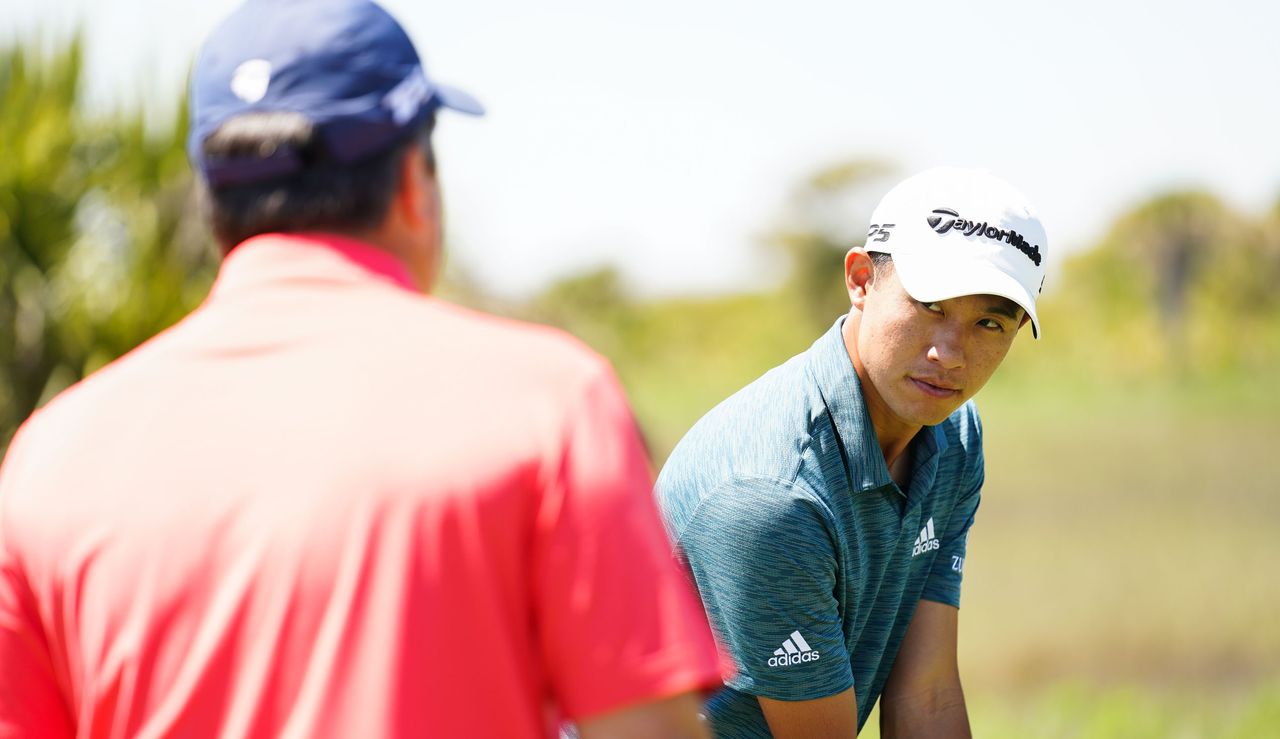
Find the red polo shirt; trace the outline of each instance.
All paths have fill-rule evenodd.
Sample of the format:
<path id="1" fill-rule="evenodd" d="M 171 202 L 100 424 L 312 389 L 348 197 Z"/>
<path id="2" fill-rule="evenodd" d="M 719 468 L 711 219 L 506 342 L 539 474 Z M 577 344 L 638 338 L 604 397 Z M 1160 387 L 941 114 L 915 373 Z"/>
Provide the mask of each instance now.
<path id="1" fill-rule="evenodd" d="M 580 718 L 716 683 L 717 660 L 700 604 L 673 560 L 652 500 L 648 462 L 622 391 L 606 362 L 561 332 L 478 314 L 417 294 L 399 262 L 372 247 L 333 237 L 267 235 L 244 242 L 228 256 L 207 302 L 184 321 L 55 399 L 22 427 L 0 472 L 0 736 L 159 737 L 546 737 L 561 717 Z"/>

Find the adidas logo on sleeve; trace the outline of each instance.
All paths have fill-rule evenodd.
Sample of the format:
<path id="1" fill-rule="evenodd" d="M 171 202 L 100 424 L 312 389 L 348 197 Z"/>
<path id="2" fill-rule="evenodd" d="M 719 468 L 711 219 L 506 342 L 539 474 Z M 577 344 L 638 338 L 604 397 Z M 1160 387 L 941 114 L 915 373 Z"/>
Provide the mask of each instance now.
<path id="1" fill-rule="evenodd" d="M 768 660 L 768 665 L 772 667 L 779 667 L 815 661 L 819 660 L 820 656 L 819 652 L 812 649 L 802 636 L 798 630 L 791 633 L 780 648 L 774 650 L 774 656 Z"/>
<path id="2" fill-rule="evenodd" d="M 934 533 L 934 521 L 931 516 L 927 522 L 925 527 L 921 529 L 920 533 L 915 541 L 912 553 L 912 558 L 923 553 L 939 549 L 940 544 Z"/>

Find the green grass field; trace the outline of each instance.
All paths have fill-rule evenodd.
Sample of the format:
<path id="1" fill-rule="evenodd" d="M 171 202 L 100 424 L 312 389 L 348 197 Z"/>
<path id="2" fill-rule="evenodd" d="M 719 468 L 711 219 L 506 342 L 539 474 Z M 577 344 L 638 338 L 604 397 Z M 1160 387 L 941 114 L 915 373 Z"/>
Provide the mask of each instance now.
<path id="1" fill-rule="evenodd" d="M 1077 678 L 1034 690 L 1002 692 L 969 689 L 968 704 L 974 735 L 986 739 L 1137 739 L 1141 738 L 1180 739 L 1275 739 L 1280 728 L 1280 680 L 1247 686 L 1169 688 L 1145 683 L 1099 684 Z M 880 736 L 874 713 L 860 736 L 874 739 Z"/>
<path id="2" fill-rule="evenodd" d="M 1261 381 L 1256 386 L 1156 382 L 1133 388 L 1114 386 L 1072 391 L 1041 402 L 1027 401 L 1028 388 L 994 386 L 983 400 L 988 466 L 984 502 L 971 537 L 961 618 L 961 665 L 972 704 L 974 727 L 984 736 L 1123 737 L 1280 737 L 1280 500 L 1280 409 Z"/>

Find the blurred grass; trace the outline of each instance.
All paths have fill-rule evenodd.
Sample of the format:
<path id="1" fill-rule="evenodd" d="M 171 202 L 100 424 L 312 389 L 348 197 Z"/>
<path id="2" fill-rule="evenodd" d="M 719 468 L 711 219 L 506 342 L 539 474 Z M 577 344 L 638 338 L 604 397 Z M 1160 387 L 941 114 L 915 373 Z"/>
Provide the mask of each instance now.
<path id="1" fill-rule="evenodd" d="M 961 624 L 960 658 L 976 731 L 983 736 L 1122 737 L 1280 737 L 1280 576 L 1280 404 L 1267 377 L 1235 377 L 1196 380 L 1155 378 L 1139 384 L 1075 381 L 993 384 L 982 399 L 988 476 L 982 507 L 970 541 Z"/>
<path id="2" fill-rule="evenodd" d="M 1029 736 L 1041 739 L 1274 739 L 1280 726 L 1280 680 L 1272 680 L 1244 690 L 1169 690 L 1136 683 L 1104 687 L 1072 680 L 1030 694 L 970 695 L 968 703 L 974 735 L 991 739 L 1022 739 Z M 876 739 L 880 736 L 877 711 L 873 713 L 860 736 Z"/>
<path id="3" fill-rule="evenodd" d="M 1122 383 L 1079 383 L 1066 391 L 1049 381 L 1036 390 L 1019 383 L 1001 385 L 998 377 L 982 398 L 988 476 L 982 507 L 971 538 L 962 619 L 962 662 L 978 684 L 1011 685 L 1072 675 L 1102 680 L 1135 679 L 1164 684 L 1245 682 L 1280 674 L 1280 576 L 1280 402 L 1268 376 L 1191 379 L 1153 378 L 1137 387 Z"/>

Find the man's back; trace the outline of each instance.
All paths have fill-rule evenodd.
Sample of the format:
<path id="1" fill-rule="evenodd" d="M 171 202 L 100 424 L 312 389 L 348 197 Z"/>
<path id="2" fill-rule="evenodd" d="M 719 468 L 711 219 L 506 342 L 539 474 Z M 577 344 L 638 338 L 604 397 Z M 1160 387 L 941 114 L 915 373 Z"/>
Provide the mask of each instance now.
<path id="1" fill-rule="evenodd" d="M 403 270 L 386 254 L 352 242 L 266 235 L 233 250 L 207 304 L 181 324 L 50 404 L 15 440 L 0 486 L 0 653 L 26 670 L 5 669 L 0 679 L 13 711 L 46 709 L 78 725 L 81 736 L 171 735 L 192 736 L 542 736 L 557 719 L 548 699 L 575 718 L 649 696 L 691 690 L 716 674 L 696 606 L 673 571 L 648 494 L 647 463 L 627 407 L 607 363 L 556 332 L 483 317 L 409 292 Z M 635 587 L 659 603 L 649 617 L 633 615 Z"/>

